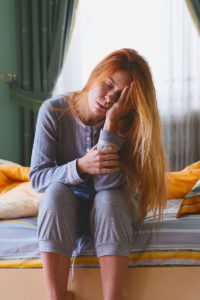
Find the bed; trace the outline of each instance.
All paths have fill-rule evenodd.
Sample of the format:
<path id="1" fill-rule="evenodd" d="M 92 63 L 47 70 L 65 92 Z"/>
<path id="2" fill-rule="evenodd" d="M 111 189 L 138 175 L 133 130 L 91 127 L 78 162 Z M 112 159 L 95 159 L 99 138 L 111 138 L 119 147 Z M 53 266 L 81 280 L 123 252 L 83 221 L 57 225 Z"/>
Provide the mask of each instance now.
<path id="1" fill-rule="evenodd" d="M 164 213 L 164 217 L 161 223 L 157 221 L 149 214 L 139 232 L 134 234 L 134 241 L 129 262 L 128 274 L 125 283 L 124 296 L 124 300 L 134 299 L 139 300 L 161 300 L 170 299 L 174 300 L 179 297 L 183 300 L 189 299 L 194 300 L 200 299 L 200 215 L 197 213 L 184 214 L 181 218 L 177 218 L 177 215 L 183 202 L 182 199 L 170 199 L 168 203 L 167 207 Z M 1 299 L 10 300 L 10 299 L 21 300 L 45 300 L 46 296 L 45 287 L 42 272 L 42 266 L 36 234 L 37 215 L 31 217 L 1 218 L 0 223 L 0 267 Z M 74 267 L 70 269 L 69 287 L 75 294 L 75 300 L 98 300 L 102 299 L 101 284 L 98 260 L 95 254 L 93 243 L 90 237 L 86 236 L 82 244 L 81 251 L 74 261 Z M 76 251 L 75 248 L 73 254 L 75 257 Z M 81 243 L 77 239 L 77 245 Z"/>

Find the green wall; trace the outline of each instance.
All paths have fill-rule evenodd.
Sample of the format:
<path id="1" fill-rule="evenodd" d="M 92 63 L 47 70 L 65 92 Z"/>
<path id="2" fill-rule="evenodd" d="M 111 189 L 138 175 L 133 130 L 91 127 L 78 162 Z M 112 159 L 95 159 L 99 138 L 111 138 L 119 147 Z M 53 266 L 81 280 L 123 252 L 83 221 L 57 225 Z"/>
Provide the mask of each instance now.
<path id="1" fill-rule="evenodd" d="M 19 144 L 19 108 L 16 104 L 9 102 L 9 92 L 8 85 L 4 85 L 0 80 L 0 159 L 4 159 L 9 160 L 20 163 Z M 6 72 L 15 73 L 17 69 L 16 60 L 16 46 L 15 27 L 14 0 L 0 0 L 0 62 L 0 75 Z"/>

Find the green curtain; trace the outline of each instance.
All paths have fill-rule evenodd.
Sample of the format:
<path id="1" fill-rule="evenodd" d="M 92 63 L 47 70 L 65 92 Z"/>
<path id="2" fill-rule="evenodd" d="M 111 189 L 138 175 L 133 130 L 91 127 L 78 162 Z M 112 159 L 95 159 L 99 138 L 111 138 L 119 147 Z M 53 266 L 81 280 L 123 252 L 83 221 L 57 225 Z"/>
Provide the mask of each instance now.
<path id="1" fill-rule="evenodd" d="M 44 100 L 51 97 L 51 93 L 62 66 L 64 57 L 69 42 L 75 11 L 77 0 L 15 0 L 16 26 L 17 52 L 17 80 L 9 85 L 10 93 L 10 99 L 21 107 L 21 114 L 20 118 L 21 126 L 21 147 L 20 151 L 21 155 L 21 164 L 29 166 L 30 162 L 33 141 L 38 109 Z"/>
<path id="2" fill-rule="evenodd" d="M 200 34 L 200 0 L 185 0 L 187 6 L 189 10 L 192 17 L 194 23 L 197 29 L 199 34 Z"/>

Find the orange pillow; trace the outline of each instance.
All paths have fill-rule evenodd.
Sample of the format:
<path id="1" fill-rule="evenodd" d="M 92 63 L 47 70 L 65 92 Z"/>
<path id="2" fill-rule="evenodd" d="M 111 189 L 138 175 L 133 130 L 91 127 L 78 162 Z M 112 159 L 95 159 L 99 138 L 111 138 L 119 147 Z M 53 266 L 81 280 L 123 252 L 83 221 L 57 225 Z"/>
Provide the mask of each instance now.
<path id="1" fill-rule="evenodd" d="M 21 183 L 29 181 L 29 177 L 28 177 L 30 169 L 29 167 L 25 167 L 20 165 L 13 164 L 15 165 L 8 164 L 10 165 L 3 164 L 5 165 L 0 165 L 0 193 L 4 193 L 8 191 Z"/>
<path id="2" fill-rule="evenodd" d="M 178 199 L 182 198 L 187 194 L 190 192 L 194 185 L 200 178 L 200 161 L 197 162 L 192 164 L 187 167 L 181 171 L 177 172 L 173 172 L 167 173 L 168 189 L 168 199 Z"/>

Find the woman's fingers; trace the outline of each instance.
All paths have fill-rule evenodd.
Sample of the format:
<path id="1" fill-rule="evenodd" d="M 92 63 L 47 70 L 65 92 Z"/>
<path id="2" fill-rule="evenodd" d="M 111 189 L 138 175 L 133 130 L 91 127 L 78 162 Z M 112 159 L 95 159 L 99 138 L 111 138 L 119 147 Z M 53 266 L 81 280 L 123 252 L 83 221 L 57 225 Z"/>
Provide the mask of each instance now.
<path id="1" fill-rule="evenodd" d="M 100 150 L 97 155 L 97 159 L 99 162 L 106 161 L 119 161 L 120 159 L 120 157 L 118 153 L 109 152 L 107 153 L 104 151 Z"/>
<path id="2" fill-rule="evenodd" d="M 98 150 L 100 154 L 114 154 L 118 152 L 120 150 L 116 147 L 106 147 Z"/>
<path id="3" fill-rule="evenodd" d="M 121 100 L 120 103 L 121 104 L 125 105 L 123 104 L 125 104 L 131 107 L 132 107 L 133 103 L 132 102 L 134 101 L 130 101 L 130 99 L 132 96 L 132 88 L 134 85 L 135 84 L 134 81 L 133 81 L 130 86 L 126 86 L 123 90 L 121 96 L 119 100 Z"/>
<path id="4" fill-rule="evenodd" d="M 126 105 L 128 105 L 131 109 L 134 108 L 134 104 L 133 93 L 133 89 L 132 89 L 135 84 L 134 81 L 133 81 L 130 86 L 129 90 L 126 97 Z"/>
<path id="5" fill-rule="evenodd" d="M 99 171 L 102 173 L 102 168 L 105 172 L 105 168 L 112 168 L 119 167 L 120 165 L 120 158 L 118 154 L 116 152 L 115 154 L 111 153 L 108 154 L 103 151 L 101 151 L 101 155 L 99 155 L 97 160 L 98 160 Z M 118 172 L 118 169 L 114 170 L 116 171 L 117 170 Z M 102 149 L 103 150 L 106 148 Z"/>
<path id="6" fill-rule="evenodd" d="M 120 158 L 118 154 L 104 154 L 103 156 L 103 160 L 107 161 L 112 160 L 116 160 L 117 162 Z"/>
<path id="7" fill-rule="evenodd" d="M 111 174 L 112 173 L 120 171 L 119 170 L 119 168 L 103 168 L 99 170 L 98 174 Z"/>
<path id="8" fill-rule="evenodd" d="M 120 166 L 120 161 L 112 160 L 108 160 L 110 161 L 104 161 L 100 163 L 100 166 L 103 167 L 108 167 L 106 166 L 110 167 L 114 166 L 112 167 L 116 166 L 114 167 L 119 166 Z"/>
<path id="9" fill-rule="evenodd" d="M 96 156 L 96 161 L 100 161 L 115 160 L 119 160 L 120 158 L 119 154 L 118 153 L 118 149 L 115 147 L 106 147 L 101 149 L 97 149 L 96 146 L 92 148 L 91 148 L 89 152 L 85 155 L 88 156 L 93 157 L 95 158 Z"/>
<path id="10" fill-rule="evenodd" d="M 123 103 L 125 100 L 129 90 L 129 86 L 126 86 L 123 90 L 119 99 L 118 103 L 119 105 L 123 104 Z"/>

